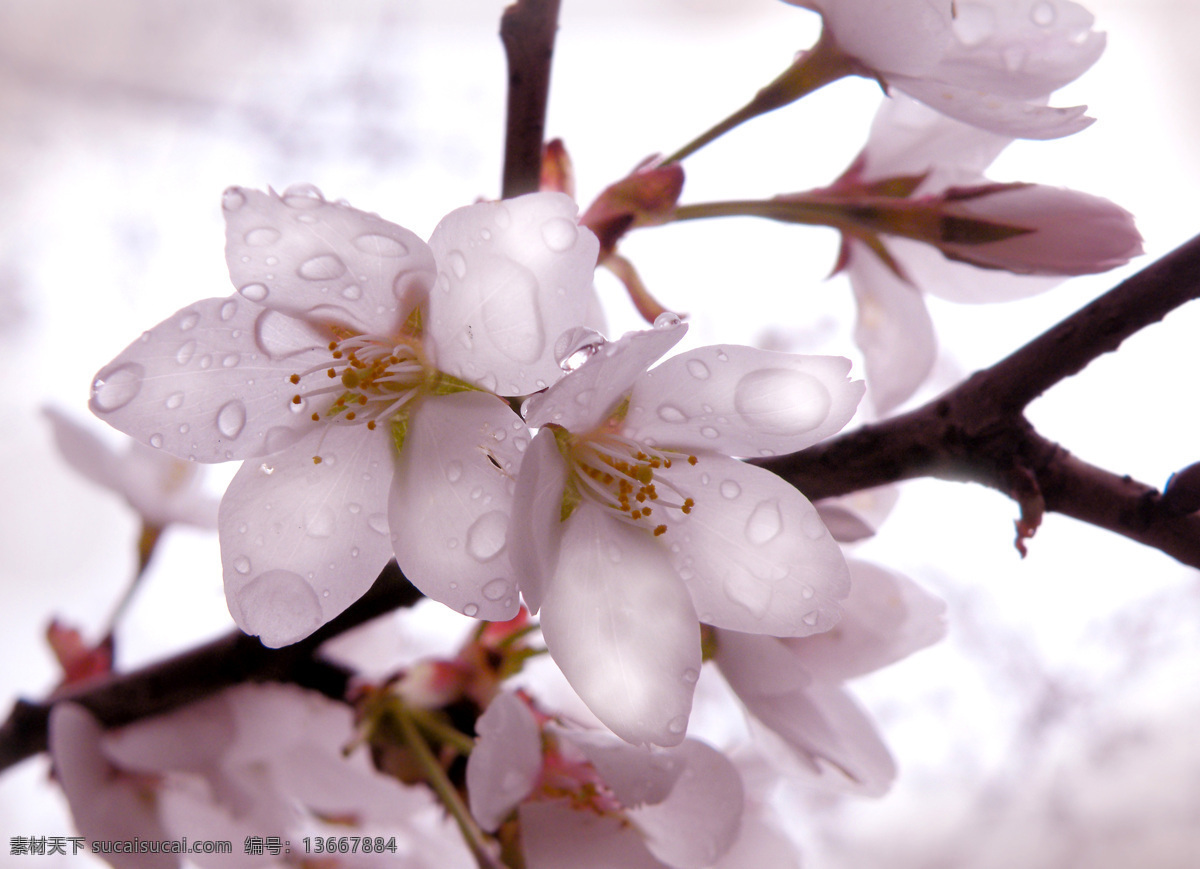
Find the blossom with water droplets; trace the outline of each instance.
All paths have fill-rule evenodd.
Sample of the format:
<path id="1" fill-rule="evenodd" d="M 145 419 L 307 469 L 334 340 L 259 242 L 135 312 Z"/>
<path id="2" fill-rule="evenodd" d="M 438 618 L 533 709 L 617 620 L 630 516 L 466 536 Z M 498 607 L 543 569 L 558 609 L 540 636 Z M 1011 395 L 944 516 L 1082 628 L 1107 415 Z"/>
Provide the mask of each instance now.
<path id="1" fill-rule="evenodd" d="M 1065 0 L 826 0 L 784 0 L 820 13 L 824 27 L 818 44 L 798 60 L 790 73 L 798 79 L 815 78 L 829 80 L 850 73 L 878 79 L 888 90 L 904 92 L 948 116 L 986 130 L 1020 138 L 1047 139 L 1068 135 L 1087 127 L 1093 119 L 1083 116 L 1087 106 L 1059 108 L 1045 106 L 1045 97 L 1082 75 L 1099 57 L 1105 47 L 1105 35 L 1091 30 L 1095 18 L 1085 8 Z"/>
<path id="2" fill-rule="evenodd" d="M 466 779 L 471 811 L 484 829 L 493 831 L 515 813 L 519 820 L 525 867 L 544 869 L 565 865 L 564 856 L 572 866 L 610 866 L 687 869 L 709 866 L 729 850 L 737 838 L 743 809 L 743 784 L 738 771 L 724 755 L 698 740 L 688 739 L 676 747 L 654 750 L 629 745 L 604 732 L 564 726 L 542 719 L 517 694 L 499 693 L 477 723 L 478 741 L 467 762 Z"/>
<path id="3" fill-rule="evenodd" d="M 793 453 L 837 431 L 851 418 L 862 394 L 862 384 L 848 382 L 849 361 L 831 357 L 807 357 L 726 345 L 703 347 L 674 357 L 652 370 L 647 368 L 682 338 L 687 326 L 670 316 L 653 328 L 607 344 L 568 376 L 528 402 L 526 422 L 541 429 L 526 454 L 516 489 L 509 539 L 525 599 L 533 612 L 539 609 L 546 647 L 573 687 L 603 723 L 628 742 L 673 746 L 683 740 L 700 663 L 699 621 L 750 632 L 796 637 L 826 630 L 835 622 L 848 581 L 843 557 L 809 501 L 772 473 L 730 457 Z"/>
<path id="4" fill-rule="evenodd" d="M 586 320 L 595 303 L 590 283 L 599 243 L 576 223 L 576 205 L 561 194 L 538 194 L 459 209 L 443 219 L 427 243 L 400 226 L 327 199 L 307 185 L 279 194 L 232 188 L 224 194 L 228 264 L 236 294 L 190 305 L 142 336 L 96 375 L 90 406 L 101 418 L 155 448 L 204 463 L 246 459 L 222 501 L 219 522 L 227 600 L 237 625 L 275 647 L 301 639 L 346 608 L 369 587 L 393 552 L 406 575 L 422 590 L 437 585 L 439 600 L 470 616 L 505 621 L 519 609 L 505 538 L 514 477 L 529 435 L 523 422 L 497 394 L 528 394 L 563 375 L 553 352 L 555 337 Z"/>
<path id="5" fill-rule="evenodd" d="M 871 564 L 850 559 L 851 586 L 840 622 L 830 630 L 819 635 L 781 639 L 726 630 L 716 630 L 714 661 L 752 717 L 775 735 L 773 739 L 760 732 L 758 741 L 777 763 L 784 753 L 796 759 L 790 774 L 832 789 L 874 795 L 885 793 L 895 776 L 895 764 L 869 718 L 841 683 L 881 668 L 941 639 L 945 632 L 944 604 L 907 578 Z M 782 752 L 773 750 L 779 740 L 787 748 Z"/>

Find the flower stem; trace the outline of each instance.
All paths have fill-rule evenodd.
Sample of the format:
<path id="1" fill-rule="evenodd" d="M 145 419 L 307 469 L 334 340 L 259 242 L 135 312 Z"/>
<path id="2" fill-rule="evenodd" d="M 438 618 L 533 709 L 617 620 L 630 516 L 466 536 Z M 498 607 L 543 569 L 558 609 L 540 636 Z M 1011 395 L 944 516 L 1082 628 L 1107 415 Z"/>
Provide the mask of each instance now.
<path id="1" fill-rule="evenodd" d="M 453 816 L 480 869 L 505 869 L 492 852 L 489 839 L 475 821 L 454 785 L 450 782 L 442 765 L 438 762 L 421 732 L 412 710 L 399 704 L 394 712 L 405 741 L 428 782 L 449 813 Z"/>

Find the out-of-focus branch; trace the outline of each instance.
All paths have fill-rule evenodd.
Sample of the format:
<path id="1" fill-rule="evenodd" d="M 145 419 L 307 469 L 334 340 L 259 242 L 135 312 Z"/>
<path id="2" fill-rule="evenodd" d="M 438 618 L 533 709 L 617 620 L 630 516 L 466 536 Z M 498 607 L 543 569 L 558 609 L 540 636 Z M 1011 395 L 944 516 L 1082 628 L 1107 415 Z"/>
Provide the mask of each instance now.
<path id="1" fill-rule="evenodd" d="M 1047 510 L 1062 513 L 1155 547 L 1188 565 L 1200 567 L 1200 514 L 1181 514 L 1152 487 L 1086 463 L 1037 433 L 1023 415 L 1026 406 L 1056 383 L 1082 370 L 1091 360 L 1116 349 L 1128 337 L 1187 302 L 1200 297 L 1200 240 L 1199 236 L 1160 259 L 994 365 L 979 372 L 935 400 L 911 412 L 850 432 L 797 454 L 756 462 L 786 478 L 813 499 L 838 495 L 922 475 L 980 483 L 1010 494 L 1025 509 L 1034 498 Z"/>
<path id="2" fill-rule="evenodd" d="M 508 96 L 502 198 L 510 198 L 538 190 L 540 176 L 547 104 L 554 44 L 558 23 L 560 0 L 517 0 L 506 8 L 501 20 L 500 34 L 505 50 L 508 67 Z"/>
<path id="3" fill-rule="evenodd" d="M 18 701 L 0 729 L 0 771 L 46 749 L 49 712 L 55 702 L 69 699 L 86 707 L 104 725 L 113 727 L 172 710 L 243 682 L 277 681 L 295 683 L 341 700 L 344 696 L 350 674 L 314 655 L 322 642 L 389 611 L 415 604 L 422 596 L 391 561 L 364 596 L 334 620 L 303 641 L 280 649 L 267 649 L 256 638 L 237 632 L 138 671 L 64 691 L 41 703 Z"/>

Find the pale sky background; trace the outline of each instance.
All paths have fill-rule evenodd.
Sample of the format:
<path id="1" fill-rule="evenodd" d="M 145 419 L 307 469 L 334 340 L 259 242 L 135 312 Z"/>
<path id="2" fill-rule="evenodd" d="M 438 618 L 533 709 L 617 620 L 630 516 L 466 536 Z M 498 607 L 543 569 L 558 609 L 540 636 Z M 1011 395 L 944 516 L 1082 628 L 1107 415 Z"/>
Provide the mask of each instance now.
<path id="1" fill-rule="evenodd" d="M 6 602 L 0 635 L 0 701 L 43 694 L 56 674 L 40 635 L 53 614 L 97 631 L 132 570 L 136 521 L 120 501 L 76 476 L 57 457 L 38 407 L 50 402 L 83 421 L 91 376 L 136 336 L 192 300 L 231 293 L 224 263 L 220 192 L 231 184 L 265 187 L 305 182 L 427 236 L 443 213 L 499 191 L 505 72 L 496 31 L 500 0 L 330 2 L 326 0 L 38 0 L 0 0 L 0 365 L 5 413 L 0 419 L 0 577 Z M 1013 503 L 977 486 L 925 481 L 906 485 L 898 509 L 860 555 L 899 569 L 949 600 L 950 639 L 864 681 L 858 693 L 882 723 L 902 773 L 890 796 L 868 802 L 786 794 L 790 824 L 812 869 L 870 866 L 1043 869 L 1192 866 L 1200 847 L 1200 749 L 1193 735 L 1200 708 L 1200 589 L 1195 572 L 1156 552 L 1057 516 L 1048 518 L 1023 562 L 1012 548 Z M 1072 281 L 1034 299 L 1002 306 L 931 305 L 943 345 L 937 388 L 997 359 L 1199 230 L 1200 4 L 1187 0 L 1101 0 L 1088 4 L 1110 44 L 1097 67 L 1052 100 L 1058 105 L 1088 104 L 1098 123 L 1069 140 L 1014 144 L 994 165 L 990 178 L 1067 185 L 1115 200 L 1138 216 L 1148 255 L 1114 274 Z M 567 140 L 584 203 L 650 153 L 673 150 L 744 101 L 816 36 L 816 16 L 774 0 L 565 0 L 547 133 Z M 784 340 L 854 357 L 848 286 L 825 280 L 837 245 L 831 232 L 728 219 L 634 234 L 622 248 L 664 303 L 692 315 L 691 343 Z M 1197 460 L 1194 343 L 1200 309 L 1178 311 L 1032 406 L 1033 423 L 1085 459 L 1160 487 L 1171 473 Z M 686 202 L 805 189 L 831 181 L 860 147 L 880 96 L 876 84 L 854 79 L 744 127 L 687 161 Z M 215 535 L 171 531 L 124 628 L 120 663 L 134 666 L 228 629 Z M 15 835 L 70 835 L 74 832 L 39 758 L 0 778 L 0 852 Z M 601 281 L 613 333 L 639 325 L 616 287 Z M 36 865 L 86 867 L 83 856 Z M 215 488 L 233 472 L 222 466 L 211 475 Z"/>

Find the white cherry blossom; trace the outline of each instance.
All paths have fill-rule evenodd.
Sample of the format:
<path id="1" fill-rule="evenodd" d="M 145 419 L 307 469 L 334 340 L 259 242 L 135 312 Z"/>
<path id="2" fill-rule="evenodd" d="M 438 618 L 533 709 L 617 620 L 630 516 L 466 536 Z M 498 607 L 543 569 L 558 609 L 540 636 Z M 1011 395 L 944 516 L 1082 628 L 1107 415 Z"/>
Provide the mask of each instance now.
<path id="1" fill-rule="evenodd" d="M 1046 139 L 1068 135 L 1087 127 L 1093 119 L 1083 116 L 1087 106 L 1056 108 L 1045 106 L 1045 98 L 1086 71 L 1101 56 L 1106 36 L 1091 29 L 1095 19 L 1086 9 L 1068 0 L 784 0 L 820 13 L 824 30 L 818 45 L 799 63 L 877 78 L 891 91 L 901 91 L 949 116 L 985 130 L 1021 138 Z"/>
<path id="2" fill-rule="evenodd" d="M 730 457 L 780 454 L 799 450 L 839 430 L 853 416 L 863 385 L 847 381 L 849 361 L 832 357 L 806 357 L 725 345 L 703 347 L 674 357 L 649 372 L 646 368 L 681 339 L 686 326 L 670 316 L 651 330 L 631 334 L 598 350 L 579 369 L 527 403 L 527 422 L 541 429 L 528 450 L 517 485 L 509 535 L 526 602 L 536 612 L 550 653 L 580 697 L 606 726 L 630 742 L 673 746 L 683 739 L 700 662 L 698 621 L 749 632 L 795 637 L 827 630 L 836 620 L 848 580 L 842 554 L 806 498 L 772 473 Z"/>
<path id="3" fill-rule="evenodd" d="M 945 632 L 944 604 L 907 578 L 866 562 L 850 559 L 851 587 L 840 622 L 827 633 L 806 637 L 780 639 L 718 629 L 715 662 L 752 717 L 779 739 L 758 738 L 766 751 L 772 752 L 772 742 L 781 741 L 795 761 L 793 775 L 831 789 L 874 795 L 885 793 L 895 776 L 895 764 L 870 719 L 841 683 L 881 668 L 941 639 Z"/>
<path id="4" fill-rule="evenodd" d="M 469 615 L 502 621 L 516 614 L 519 604 L 504 540 L 512 482 L 529 434 L 506 402 L 483 390 L 513 395 L 533 392 L 562 375 L 552 351 L 556 336 L 584 321 L 594 306 L 590 283 L 599 243 L 575 222 L 575 204 L 562 194 L 540 194 L 462 208 L 443 219 L 427 244 L 407 230 L 299 186 L 279 195 L 231 187 L 224 196 L 228 263 L 236 295 L 191 304 L 142 336 L 96 375 L 90 408 L 109 423 L 157 449 L 204 463 L 246 459 L 222 500 L 219 523 L 227 601 L 237 625 L 275 647 L 299 640 L 346 608 L 368 588 L 393 552 L 406 575 L 422 590 L 437 584 L 441 601 Z"/>

